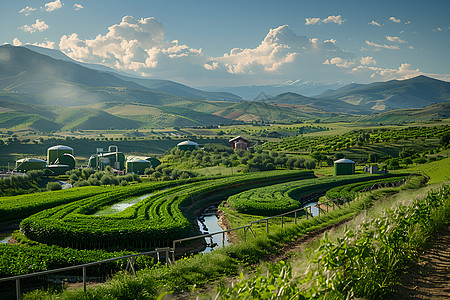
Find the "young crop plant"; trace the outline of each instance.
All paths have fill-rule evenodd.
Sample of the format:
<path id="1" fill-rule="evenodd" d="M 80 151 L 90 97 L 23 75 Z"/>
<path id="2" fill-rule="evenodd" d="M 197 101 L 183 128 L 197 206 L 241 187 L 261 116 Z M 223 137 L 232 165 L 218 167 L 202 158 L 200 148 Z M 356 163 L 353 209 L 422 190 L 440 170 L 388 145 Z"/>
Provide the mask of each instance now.
<path id="1" fill-rule="evenodd" d="M 358 186 L 362 185 L 362 188 L 372 185 L 378 181 L 392 180 L 397 181 L 398 176 L 403 175 L 368 175 L 362 174 L 360 175 L 353 175 L 333 177 L 326 177 L 310 179 L 306 179 L 264 187 L 249 190 L 232 196 L 228 198 L 227 203 L 239 213 L 245 214 L 265 216 L 275 215 L 293 210 L 301 207 L 305 204 L 300 200 L 303 196 L 321 192 L 338 185 L 341 189 L 351 183 L 357 182 L 353 185 Z M 371 183 L 362 184 L 361 182 L 366 182 L 372 179 Z M 335 198 L 340 197 L 337 193 Z M 382 179 L 385 177 L 390 177 L 387 179 Z M 396 176 L 394 179 L 390 176 Z"/>
<path id="2" fill-rule="evenodd" d="M 184 185 L 175 186 L 176 182 L 166 183 L 164 182 L 118 187 L 108 192 L 40 212 L 22 221 L 20 226 L 25 235 L 33 240 L 48 244 L 54 244 L 66 247 L 94 249 L 103 248 L 120 248 L 131 249 L 167 246 L 172 240 L 196 234 L 193 217 L 189 207 L 199 205 L 207 206 L 210 201 L 217 201 L 217 197 L 221 194 L 227 195 L 254 187 L 304 178 L 310 178 L 314 176 L 312 171 L 289 171 L 285 170 L 260 173 L 253 173 L 210 180 L 199 181 Z M 127 197 L 143 194 L 153 192 L 153 194 L 121 212 L 109 215 L 97 216 L 92 214 L 100 209 L 118 202 Z"/>

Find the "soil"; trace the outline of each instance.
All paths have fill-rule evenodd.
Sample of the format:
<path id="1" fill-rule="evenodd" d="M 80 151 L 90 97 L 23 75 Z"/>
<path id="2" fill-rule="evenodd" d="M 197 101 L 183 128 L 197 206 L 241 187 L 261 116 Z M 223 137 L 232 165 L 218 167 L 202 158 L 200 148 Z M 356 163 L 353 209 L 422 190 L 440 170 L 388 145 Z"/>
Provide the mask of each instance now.
<path id="1" fill-rule="evenodd" d="M 288 260 L 290 256 L 289 254 L 293 252 L 298 252 L 302 251 L 304 245 L 309 243 L 315 239 L 319 238 L 323 233 L 332 229 L 339 227 L 344 224 L 348 222 L 348 220 L 345 220 L 338 223 L 330 225 L 321 229 L 311 232 L 300 238 L 284 246 L 281 250 L 277 255 L 271 255 L 265 258 L 264 261 L 273 262 L 277 262 L 282 260 L 284 261 Z"/>
<path id="2" fill-rule="evenodd" d="M 430 242 L 431 247 L 424 250 L 419 261 L 415 262 L 407 271 L 401 281 L 401 285 L 398 285 L 392 299 L 450 299 L 450 227 L 445 227 L 434 240 Z"/>

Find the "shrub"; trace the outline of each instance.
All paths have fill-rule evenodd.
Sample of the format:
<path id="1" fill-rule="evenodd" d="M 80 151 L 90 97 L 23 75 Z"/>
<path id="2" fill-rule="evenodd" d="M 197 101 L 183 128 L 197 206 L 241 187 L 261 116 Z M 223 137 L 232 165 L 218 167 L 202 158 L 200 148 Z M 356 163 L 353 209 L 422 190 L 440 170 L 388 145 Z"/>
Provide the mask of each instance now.
<path id="1" fill-rule="evenodd" d="M 57 190 L 61 190 L 62 188 L 60 183 L 58 182 L 48 182 L 46 188 L 47 190 L 52 191 Z"/>

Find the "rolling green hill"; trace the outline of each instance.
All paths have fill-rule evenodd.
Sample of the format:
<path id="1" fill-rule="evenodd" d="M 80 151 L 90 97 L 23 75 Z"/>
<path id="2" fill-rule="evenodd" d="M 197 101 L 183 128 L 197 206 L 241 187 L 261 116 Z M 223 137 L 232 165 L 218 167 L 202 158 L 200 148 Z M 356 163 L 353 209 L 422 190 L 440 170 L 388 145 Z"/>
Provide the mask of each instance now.
<path id="1" fill-rule="evenodd" d="M 34 114 L 30 114 L 21 112 L 13 111 L 8 112 L 0 113 L 0 128 L 13 129 L 21 130 L 26 129 L 48 132 L 54 130 L 58 130 L 63 127 L 61 124 L 54 122 L 42 116 Z"/>
<path id="2" fill-rule="evenodd" d="M 274 104 L 284 104 L 303 105 L 320 110 L 330 112 L 353 113 L 358 114 L 362 114 L 371 113 L 370 109 L 365 108 L 357 105 L 347 103 L 343 101 L 335 99 L 319 99 L 307 97 L 294 93 L 290 92 L 288 93 L 284 93 L 266 100 L 267 103 Z"/>
<path id="3" fill-rule="evenodd" d="M 329 90 L 316 97 L 328 99 L 338 99 L 342 101 L 370 109 L 379 111 L 397 109 L 420 108 L 436 103 L 450 102 L 450 83 L 424 76 L 418 76 L 414 78 L 403 80 L 393 80 L 386 82 L 378 82 L 365 85 L 357 84 L 353 84 L 333 91 Z"/>
<path id="4" fill-rule="evenodd" d="M 416 122 L 433 120 L 440 119 L 450 118 L 450 103 L 439 103 L 422 108 L 414 109 L 410 109 L 394 110 L 378 114 L 367 116 L 363 116 L 358 118 L 353 122 L 357 123 L 380 124 L 378 123 L 387 124 L 399 124 L 411 122 Z"/>

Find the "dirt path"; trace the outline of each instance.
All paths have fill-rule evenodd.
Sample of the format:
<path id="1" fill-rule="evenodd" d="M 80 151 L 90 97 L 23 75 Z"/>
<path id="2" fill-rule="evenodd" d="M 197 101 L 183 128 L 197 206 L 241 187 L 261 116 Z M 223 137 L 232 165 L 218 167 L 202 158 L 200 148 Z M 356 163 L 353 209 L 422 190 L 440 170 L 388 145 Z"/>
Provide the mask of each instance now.
<path id="1" fill-rule="evenodd" d="M 407 270 L 408 273 L 402 278 L 402 285 L 398 287 L 394 295 L 394 299 L 450 299 L 450 227 L 446 227 L 434 240 L 429 243 L 433 246 L 425 250 L 420 260 Z"/>

